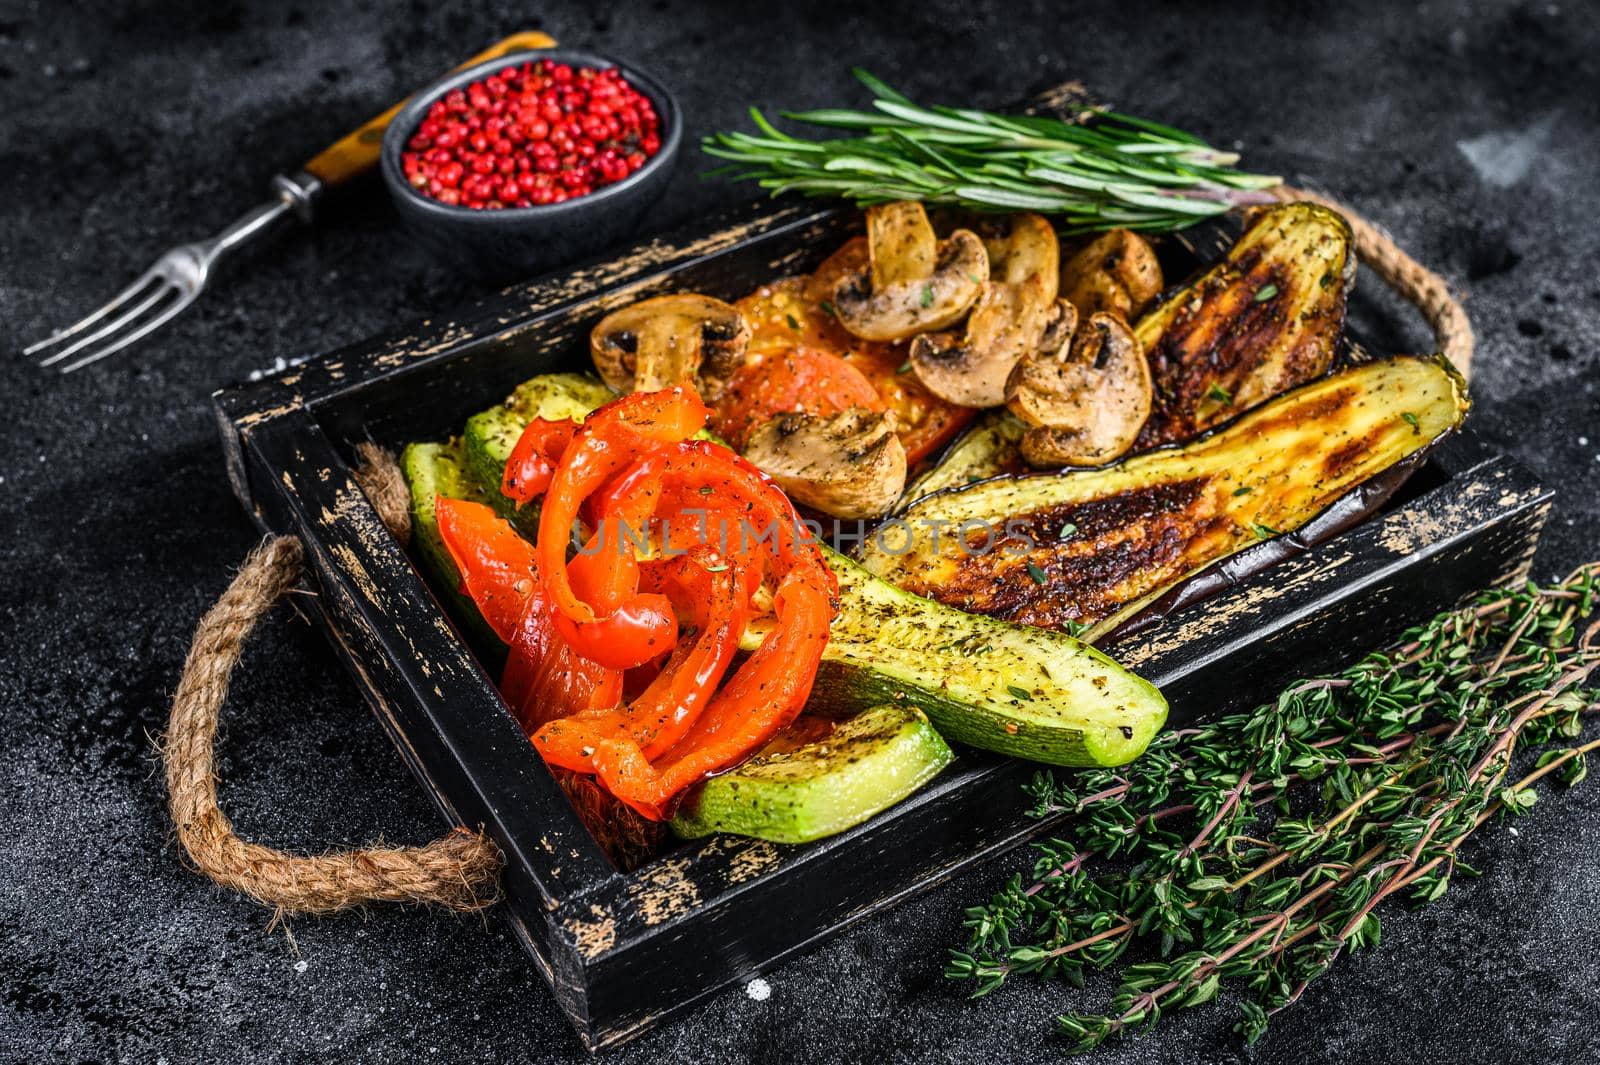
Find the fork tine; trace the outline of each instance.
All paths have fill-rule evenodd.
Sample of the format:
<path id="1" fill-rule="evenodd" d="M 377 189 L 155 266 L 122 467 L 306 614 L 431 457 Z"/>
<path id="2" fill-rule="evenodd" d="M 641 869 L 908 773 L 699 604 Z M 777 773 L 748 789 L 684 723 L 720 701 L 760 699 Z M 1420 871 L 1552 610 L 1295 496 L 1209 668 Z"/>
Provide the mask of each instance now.
<path id="1" fill-rule="evenodd" d="M 75 323 L 24 349 L 22 355 L 26 356 L 61 342 L 75 335 L 119 309 L 152 283 L 162 280 L 158 264 L 154 265 L 99 309 L 79 320 Z M 40 365 L 48 365 L 47 360 Z"/>
<path id="2" fill-rule="evenodd" d="M 199 290 L 193 289 L 186 291 L 174 287 L 167 290 L 177 294 L 176 300 L 153 318 L 137 329 L 122 336 L 106 346 L 81 357 L 61 368 L 60 372 L 64 375 L 98 361 L 137 341 L 159 327 L 185 309 L 199 295 Z"/>
<path id="3" fill-rule="evenodd" d="M 38 365 L 42 368 L 49 367 L 97 341 L 115 334 L 137 320 L 145 312 L 156 305 L 170 292 L 175 291 L 175 287 L 163 279 L 149 293 L 145 298 L 129 309 L 123 311 L 91 333 L 81 337 L 68 346 L 41 360 Z"/>

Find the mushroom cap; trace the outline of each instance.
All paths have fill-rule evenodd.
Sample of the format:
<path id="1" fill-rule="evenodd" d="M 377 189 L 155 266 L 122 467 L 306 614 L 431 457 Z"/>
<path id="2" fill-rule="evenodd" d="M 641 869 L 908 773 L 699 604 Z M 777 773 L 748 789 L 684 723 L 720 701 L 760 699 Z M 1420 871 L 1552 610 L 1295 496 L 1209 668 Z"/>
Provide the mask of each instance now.
<path id="1" fill-rule="evenodd" d="M 1065 344 L 1032 352 L 1017 363 L 1006 386 L 1008 408 L 1031 427 L 1020 445 L 1025 459 L 1033 466 L 1098 466 L 1127 453 L 1151 412 L 1152 380 L 1142 347 L 1127 323 L 1116 315 L 1096 313 Z"/>
<path id="2" fill-rule="evenodd" d="M 951 403 L 972 407 L 991 407 L 1005 403 L 1007 378 L 1020 358 L 1037 346 L 1053 313 L 1043 279 L 1035 275 L 1017 284 L 988 284 L 969 318 L 964 335 L 953 332 L 922 334 L 912 341 L 909 361 L 919 380 L 929 391 Z"/>
<path id="3" fill-rule="evenodd" d="M 995 217 L 980 229 L 990 261 L 990 283 L 1017 284 L 1037 275 L 1043 280 L 1048 302 L 1054 301 L 1058 295 L 1060 263 L 1059 241 L 1053 227 L 1041 214 L 1028 212 Z"/>
<path id="4" fill-rule="evenodd" d="M 1145 238 L 1126 229 L 1114 229 L 1102 235 L 1072 255 L 1061 268 L 1061 295 L 1071 301 L 1084 317 L 1102 311 L 1116 314 L 1132 323 L 1165 286 L 1162 271 L 1153 248 Z"/>
<path id="5" fill-rule="evenodd" d="M 1058 283 L 1059 245 L 1053 227 L 1039 214 L 1023 213 L 980 223 L 991 273 L 968 320 L 964 336 L 953 333 L 925 334 L 914 339 L 909 360 L 919 379 L 930 391 L 950 402 L 965 406 L 992 407 L 1004 403 L 1007 377 L 1020 358 L 1036 348 L 1052 317 Z"/>
<path id="6" fill-rule="evenodd" d="M 707 399 L 714 399 L 743 359 L 752 332 L 738 309 L 727 303 L 695 292 L 652 297 L 626 306 L 606 316 L 591 332 L 590 347 L 596 370 L 607 385 L 617 392 L 652 391 L 684 383 L 693 383 Z"/>
<path id="7" fill-rule="evenodd" d="M 976 301 L 989 272 L 988 257 L 981 240 L 969 230 L 956 230 L 944 241 L 937 240 L 922 204 L 911 201 L 871 206 L 867 211 L 867 263 L 843 274 L 833 286 L 831 297 L 839 322 L 851 333 L 866 340 L 891 341 L 949 326 L 959 320 Z"/>
<path id="8" fill-rule="evenodd" d="M 796 500 L 830 515 L 847 518 L 867 518 L 887 513 L 904 489 L 907 472 L 907 455 L 894 430 L 893 415 L 857 406 L 832 415 L 820 416 L 799 412 L 780 414 L 759 426 L 750 436 L 743 453 Z"/>

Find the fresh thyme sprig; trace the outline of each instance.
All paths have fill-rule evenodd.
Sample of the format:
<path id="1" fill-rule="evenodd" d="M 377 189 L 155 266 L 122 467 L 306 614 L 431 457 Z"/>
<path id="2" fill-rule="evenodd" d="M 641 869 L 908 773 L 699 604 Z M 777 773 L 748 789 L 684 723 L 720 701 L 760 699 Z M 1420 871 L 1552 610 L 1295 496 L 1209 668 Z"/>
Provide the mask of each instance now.
<path id="1" fill-rule="evenodd" d="M 781 113 L 790 120 L 855 132 L 853 136 L 823 140 L 804 139 L 779 131 L 757 108 L 750 111 L 760 135 L 726 131 L 706 137 L 702 150 L 731 162 L 711 172 L 757 182 L 775 194 L 791 192 L 848 199 L 861 205 L 906 199 L 983 210 L 1031 210 L 1061 215 L 1063 231 L 1078 232 L 1121 227 L 1144 230 L 1175 230 L 1243 204 L 1270 202 L 1278 178 L 1236 171 L 1237 154 L 1216 149 L 1186 131 L 1103 109 L 1084 125 L 1046 116 L 1012 116 L 961 108 L 919 106 L 862 69 L 853 72 L 874 96 L 873 111 L 830 109 Z"/>
<path id="2" fill-rule="evenodd" d="M 1116 988 L 1104 1012 L 1066 1012 L 1057 1021 L 1079 1052 L 1121 1033 L 1150 1027 L 1167 1011 L 1199 1005 L 1229 989 L 1243 1012 L 1236 1028 L 1251 1042 L 1263 1035 L 1270 1016 L 1294 1002 L 1345 951 L 1379 944 L 1378 906 L 1397 894 L 1428 903 L 1445 894 L 1453 874 L 1476 875 L 1457 852 L 1487 820 L 1524 813 L 1538 798 L 1532 785 L 1553 774 L 1569 786 L 1581 780 L 1600 739 L 1573 745 L 1600 701 L 1590 676 L 1600 665 L 1600 619 L 1590 620 L 1600 594 L 1600 562 L 1582 568 L 1557 587 L 1486 591 L 1471 606 L 1441 615 L 1338 675 L 1297 682 L 1271 704 L 1163 735 L 1135 764 L 1061 779 L 1041 772 L 1030 787 L 1039 817 L 1069 818 L 1066 836 L 1040 844 L 1031 882 L 1017 877 L 987 904 L 967 911 L 968 946 L 953 953 L 946 975 L 975 983 L 974 995 L 987 994 L 1014 976 L 1059 977 L 1081 989 L 1088 971 L 1122 963 Z"/>

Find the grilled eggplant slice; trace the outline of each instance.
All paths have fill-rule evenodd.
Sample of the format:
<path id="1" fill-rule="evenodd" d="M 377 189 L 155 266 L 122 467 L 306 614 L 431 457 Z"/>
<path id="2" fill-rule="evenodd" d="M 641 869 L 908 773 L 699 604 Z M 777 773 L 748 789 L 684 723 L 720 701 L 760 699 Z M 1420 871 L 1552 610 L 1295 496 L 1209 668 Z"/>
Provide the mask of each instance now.
<path id="1" fill-rule="evenodd" d="M 937 462 L 909 485 L 897 509 L 901 510 L 925 496 L 944 490 L 963 486 L 1004 474 L 1022 474 L 1031 470 L 1020 452 L 1020 443 L 1029 426 L 1005 409 L 1001 408 L 987 412 L 953 442 Z"/>
<path id="2" fill-rule="evenodd" d="M 1189 439 L 1327 371 L 1334 361 L 1356 266 L 1350 227 L 1342 216 L 1317 204 L 1293 203 L 1265 209 L 1254 216 L 1225 259 L 1165 299 L 1137 323 L 1135 331 L 1147 354 L 1154 382 L 1153 412 L 1134 446 L 1134 452 Z"/>
<path id="3" fill-rule="evenodd" d="M 1379 486 L 1397 487 L 1396 469 L 1414 464 L 1431 444 L 1460 424 L 1469 406 L 1463 380 L 1441 357 L 1399 356 L 1347 369 L 1300 388 L 1181 448 L 1162 449 L 1101 470 L 999 478 L 926 496 L 898 516 L 899 538 L 881 533 L 866 544 L 862 559 L 865 568 L 902 588 L 958 608 L 1044 628 L 1091 627 L 1086 636 L 1097 640 L 1213 563 L 1306 527 L 1353 489 L 1387 472 Z M 1364 492 L 1359 509 L 1337 508 L 1347 525 L 1388 493 Z M 1268 562 L 1297 546 L 1291 541 L 1267 549 Z"/>

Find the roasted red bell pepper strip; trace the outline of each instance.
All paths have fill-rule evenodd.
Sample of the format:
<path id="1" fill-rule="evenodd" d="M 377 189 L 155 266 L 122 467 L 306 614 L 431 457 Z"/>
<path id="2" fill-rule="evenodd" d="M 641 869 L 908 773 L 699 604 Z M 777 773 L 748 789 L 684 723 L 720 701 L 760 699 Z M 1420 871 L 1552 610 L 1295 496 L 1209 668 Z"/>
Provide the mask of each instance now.
<path id="1" fill-rule="evenodd" d="M 592 622 L 577 622 L 556 611 L 555 622 L 564 639 L 580 653 L 611 669 L 629 669 L 664 657 L 678 641 L 678 624 L 671 602 L 661 594 L 639 592 L 639 566 L 632 541 L 613 542 L 615 526 L 608 517 L 586 547 L 589 553 L 581 553 L 570 562 L 567 575 L 576 595 L 593 606 L 599 616 Z"/>
<path id="2" fill-rule="evenodd" d="M 621 701 L 622 675 L 575 653 L 555 632 L 553 612 L 540 590 L 532 546 L 486 505 L 440 497 L 434 502 L 442 540 L 463 575 L 464 588 L 494 632 L 511 646 L 501 681 L 501 691 L 514 715 L 529 733 L 548 720 L 598 708 L 613 708 Z"/>
<path id="3" fill-rule="evenodd" d="M 737 553 L 763 547 L 772 573 L 780 574 L 797 565 L 818 568 L 834 596 L 838 584 L 790 500 L 774 482 L 746 459 L 711 441 L 695 440 L 662 455 L 662 510 L 704 514 L 707 538 L 719 549 Z"/>
<path id="4" fill-rule="evenodd" d="M 807 569 L 791 573 L 780 586 L 776 601 L 777 623 L 762 643 L 671 750 L 654 764 L 638 746 L 615 734 L 599 737 L 590 745 L 590 766 L 611 794 L 648 818 L 660 819 L 668 815 L 674 797 L 705 776 L 739 763 L 794 719 L 809 696 L 827 639 L 834 610 L 829 589 L 818 573 Z M 568 722 L 553 722 L 538 733 L 536 740 Z"/>
<path id="5" fill-rule="evenodd" d="M 537 498 L 546 491 L 555 472 L 556 464 L 569 445 L 577 428 L 577 423 L 569 419 L 551 420 L 539 418 L 530 422 L 519 437 L 505 466 L 501 488 L 502 494 L 516 502 L 519 507 Z"/>
<path id="6" fill-rule="evenodd" d="M 525 605 L 538 591 L 533 547 L 489 507 L 480 503 L 435 497 L 435 512 L 441 539 L 462 576 L 463 590 L 476 606 L 493 632 L 508 645 L 517 633 Z"/>
<path id="7" fill-rule="evenodd" d="M 581 655 L 555 631 L 555 614 L 542 598 L 531 598 L 516 637 L 512 640 L 500 688 L 515 717 L 530 736 L 546 722 L 571 715 L 614 709 L 623 701 L 623 672 L 606 668 Z"/>
<path id="8" fill-rule="evenodd" d="M 729 565 L 713 562 L 708 570 L 706 560 L 715 556 L 703 556 L 662 565 L 677 571 L 664 582 L 679 589 L 675 596 L 683 605 L 683 613 L 699 622 L 694 641 L 683 643 L 654 680 L 632 702 L 609 714 L 578 716 L 546 724 L 534 737 L 535 745 L 548 763 L 584 772 L 600 772 L 609 759 L 654 758 L 677 744 L 706 708 L 732 660 L 749 615 L 741 576 Z M 659 816 L 659 812 L 640 807 L 647 816 Z"/>
<path id="9" fill-rule="evenodd" d="M 665 755 L 661 769 L 665 795 L 672 796 L 710 773 L 731 767 L 793 721 L 809 698 L 836 610 L 830 581 L 816 570 L 805 568 L 793 571 L 780 582 L 774 601 L 776 624 L 677 745 Z"/>
<path id="10" fill-rule="evenodd" d="M 568 579 L 566 557 L 570 534 L 584 501 L 627 467 L 664 445 L 678 443 L 694 435 L 705 423 L 708 411 L 693 389 L 681 386 L 655 393 L 635 393 L 621 398 L 592 413 L 578 430 L 563 455 L 545 495 L 535 552 L 545 592 L 560 612 L 575 622 L 592 622 L 598 618 L 595 609 L 575 594 Z"/>
<path id="11" fill-rule="evenodd" d="M 511 485 L 530 500 L 543 488 L 544 500 L 535 552 L 538 590 L 552 623 L 535 636 L 597 668 L 604 680 L 556 720 L 541 712 L 534 745 L 551 765 L 595 775 L 614 796 L 650 818 L 665 817 L 676 795 L 702 777 L 739 762 L 792 720 L 809 696 L 836 605 L 837 582 L 783 491 L 752 465 L 720 445 L 688 439 L 704 424 L 706 409 L 690 388 L 627 396 L 593 413 L 567 441 L 556 428 L 536 427 Z M 759 649 L 723 684 L 752 611 L 751 598 L 765 579 L 775 584 L 775 622 Z M 633 699 L 619 702 L 623 669 L 641 679 L 674 643 L 677 648 Z M 569 563 L 568 550 L 580 517 L 586 519 L 590 539 Z M 517 655 L 518 660 L 559 663 L 556 653 Z M 535 458 L 554 464 L 547 479 Z M 530 687 L 544 683 L 542 672 L 529 679 Z M 692 627 L 679 639 L 679 620 Z"/>

